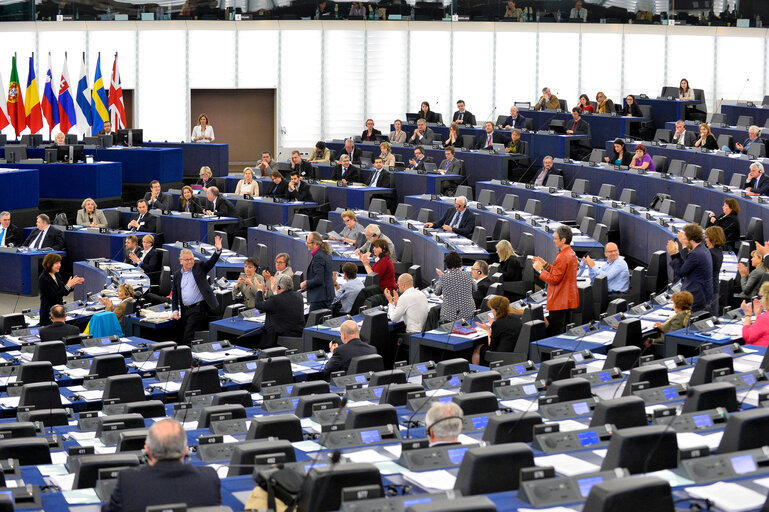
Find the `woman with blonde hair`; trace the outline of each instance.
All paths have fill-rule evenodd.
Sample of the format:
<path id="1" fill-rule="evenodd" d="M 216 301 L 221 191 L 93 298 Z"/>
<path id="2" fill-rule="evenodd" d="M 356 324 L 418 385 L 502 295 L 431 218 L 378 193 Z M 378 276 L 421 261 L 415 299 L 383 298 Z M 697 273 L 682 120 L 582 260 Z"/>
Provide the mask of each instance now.
<path id="1" fill-rule="evenodd" d="M 738 272 L 740 276 L 741 290 L 743 291 L 737 296 L 749 299 L 757 295 L 766 274 L 769 271 L 763 263 L 761 254 L 757 250 L 751 251 L 751 262 L 754 268 L 751 272 L 747 266 L 742 263 L 738 263 Z"/>
<path id="2" fill-rule="evenodd" d="M 196 182 L 196 186 L 201 186 L 203 190 L 207 190 L 207 188 L 215 185 L 215 182 L 210 167 L 206 166 L 202 166 L 199 172 L 200 179 Z"/>
<path id="3" fill-rule="evenodd" d="M 747 344 L 763 346 L 769 346 L 769 314 L 765 311 L 769 309 L 769 283 L 765 283 L 760 286 L 759 295 L 760 299 L 754 299 L 752 304 L 745 301 L 742 302 L 741 308 L 745 314 L 743 321 L 742 337 Z M 755 323 L 752 317 L 755 312 L 756 318 Z"/>
<path id="4" fill-rule="evenodd" d="M 700 138 L 695 142 L 695 147 L 703 147 L 707 149 L 714 150 L 718 150 L 718 145 L 715 137 L 707 123 L 702 123 L 699 127 Z"/>
<path id="5" fill-rule="evenodd" d="M 108 227 L 108 223 L 106 217 L 102 211 L 98 209 L 95 201 L 91 198 L 86 198 L 82 203 L 82 209 L 77 211 L 76 224 L 83 226 L 97 228 L 104 228 Z"/>
<path id="6" fill-rule="evenodd" d="M 98 300 L 105 306 L 105 311 L 113 311 L 117 317 L 122 326 L 126 307 L 134 298 L 134 288 L 130 285 L 125 283 L 118 286 L 117 295 L 119 301 L 117 304 L 113 304 L 112 300 L 108 297 L 103 297 Z"/>
<path id="7" fill-rule="evenodd" d="M 181 188 L 181 196 L 179 200 L 179 211 L 183 212 L 192 213 L 203 213 L 203 207 L 196 201 L 194 197 L 194 191 L 190 186 L 186 185 Z"/>
<path id="8" fill-rule="evenodd" d="M 511 307 L 509 300 L 503 296 L 493 296 L 488 301 L 488 305 L 493 314 L 486 323 L 476 322 L 476 326 L 487 333 L 487 337 L 484 343 L 476 345 L 472 357 L 472 364 L 486 364 L 485 357 L 487 351 L 513 352 L 522 325 L 521 318 L 523 310 Z"/>
<path id="9" fill-rule="evenodd" d="M 522 277 L 522 267 L 517 259 L 517 255 L 509 241 L 505 240 L 500 240 L 496 245 L 496 250 L 499 260 L 500 266 L 500 270 L 503 275 L 503 282 L 511 282 L 520 281 Z"/>
<path id="10" fill-rule="evenodd" d="M 237 184 L 235 193 L 241 195 L 250 195 L 253 197 L 259 196 L 258 182 L 254 180 L 253 169 L 250 167 L 245 167 L 243 171 L 243 179 L 239 180 Z"/>
<path id="11" fill-rule="evenodd" d="M 382 158 L 384 167 L 389 168 L 395 167 L 395 157 L 391 150 L 391 146 L 389 142 L 383 141 L 380 145 L 380 151 L 381 149 L 380 157 Z"/>

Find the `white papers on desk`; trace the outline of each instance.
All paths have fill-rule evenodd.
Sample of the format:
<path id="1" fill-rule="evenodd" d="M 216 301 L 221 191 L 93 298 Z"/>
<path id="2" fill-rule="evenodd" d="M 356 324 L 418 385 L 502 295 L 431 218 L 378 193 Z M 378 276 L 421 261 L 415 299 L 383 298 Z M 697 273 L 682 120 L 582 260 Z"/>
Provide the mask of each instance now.
<path id="1" fill-rule="evenodd" d="M 587 425 L 578 421 L 569 419 L 570 420 L 566 420 L 555 422 L 559 424 L 559 432 L 564 432 L 587 429 Z"/>
<path id="2" fill-rule="evenodd" d="M 655 325 L 656 321 L 644 319 L 640 319 L 641 324 L 641 328 L 642 332 L 646 333 L 652 331 L 655 327 Z"/>
<path id="3" fill-rule="evenodd" d="M 742 332 L 743 324 L 727 324 L 720 326 L 713 332 L 726 335 L 737 338 L 742 337 Z"/>
<path id="4" fill-rule="evenodd" d="M 265 323 L 266 318 L 266 314 L 262 314 L 251 317 L 246 318 L 243 320 L 256 323 Z"/>
<path id="5" fill-rule="evenodd" d="M 0 377 L 0 385 L 5 385 L 6 387 L 8 383 L 11 383 L 16 382 L 17 375 L 10 375 L 12 376 L 4 377 Z"/>
<path id="6" fill-rule="evenodd" d="M 21 397 L 2 397 L 0 400 L 0 408 L 17 408 Z"/>
<path id="7" fill-rule="evenodd" d="M 611 330 L 599 330 L 582 338 L 583 341 L 602 344 L 603 345 L 610 345 L 614 340 L 615 335 L 615 331 Z"/>
<path id="8" fill-rule="evenodd" d="M 536 400 L 520 399 L 515 399 L 509 400 L 500 401 L 501 405 L 515 410 L 524 412 L 527 411 L 536 411 L 538 408 L 538 404 Z"/>
<path id="9" fill-rule="evenodd" d="M 701 435 L 693 432 L 684 432 L 676 434 L 679 449 L 686 449 L 707 446 L 713 451 L 718 447 L 723 436 L 724 431 L 720 431 L 705 435 Z"/>
<path id="10" fill-rule="evenodd" d="M 403 478 L 407 481 L 420 487 L 429 492 L 435 492 L 453 489 L 457 478 L 446 470 L 436 470 L 430 471 L 417 472 L 407 471 L 403 473 Z"/>
<path id="11" fill-rule="evenodd" d="M 91 488 L 86 489 L 80 489 L 61 492 L 63 496 L 69 505 L 100 503 L 102 500 L 97 495 L 95 489 Z"/>
<path id="12" fill-rule="evenodd" d="M 80 396 L 86 401 L 90 401 L 101 400 L 103 396 L 103 390 L 99 389 L 94 390 L 86 390 L 76 393 Z"/>
<path id="13" fill-rule="evenodd" d="M 224 351 L 198 352 L 193 354 L 194 358 L 207 362 L 222 361 L 226 359 L 249 356 L 252 352 L 239 348 L 232 348 Z"/>
<path id="14" fill-rule="evenodd" d="M 314 371 L 311 367 L 294 363 L 291 363 L 292 372 L 297 373 L 308 373 Z"/>
<path id="15" fill-rule="evenodd" d="M 691 378 L 692 369 L 685 369 L 687 370 L 675 371 L 668 371 L 668 378 L 670 383 L 687 384 Z"/>
<path id="16" fill-rule="evenodd" d="M 345 453 L 344 456 L 349 462 L 356 463 L 367 463 L 390 462 L 392 459 L 383 454 L 372 449 L 358 451 Z"/>
<path id="17" fill-rule="evenodd" d="M 735 373 L 741 373 L 750 371 L 758 368 L 758 364 L 751 361 L 743 357 L 738 358 L 733 358 L 733 368 Z"/>
<path id="18" fill-rule="evenodd" d="M 158 389 L 162 391 L 169 392 L 178 392 L 181 386 L 181 382 L 168 381 L 170 382 L 164 382 L 151 385 L 154 389 Z"/>
<path id="19" fill-rule="evenodd" d="M 88 347 L 83 348 L 82 352 L 88 355 L 95 356 L 101 355 L 114 354 L 119 353 L 121 349 L 128 351 L 133 347 L 127 344 L 118 343 L 114 343 L 106 346 Z"/>
<path id="20" fill-rule="evenodd" d="M 554 455 L 536 457 L 534 460 L 536 466 L 553 466 L 558 474 L 565 476 L 572 476 L 590 472 L 599 471 L 599 466 L 570 455 L 562 454 L 556 454 Z"/>
<path id="21" fill-rule="evenodd" d="M 52 483 L 59 487 L 63 491 L 67 491 L 71 490 L 74 483 L 74 479 L 76 475 L 74 473 L 60 475 L 62 474 L 51 475 L 48 477 Z"/>
<path id="22" fill-rule="evenodd" d="M 758 398 L 759 392 L 763 392 L 764 388 L 759 389 L 753 389 L 748 392 L 742 391 L 737 393 L 737 397 L 738 403 L 745 403 L 755 407 L 759 406 L 758 405 Z"/>
<path id="23" fill-rule="evenodd" d="M 538 509 L 520 508 L 517 510 L 520 512 L 574 512 L 578 509 L 564 507 L 562 506 L 555 507 L 543 509 L 541 508 Z"/>
<path id="24" fill-rule="evenodd" d="M 58 365 L 53 367 L 56 370 L 61 373 L 73 378 L 82 378 L 90 373 L 90 368 L 69 368 L 65 365 Z M 4 378 L 0 378 L 0 382 L 1 384 Z"/>
<path id="25" fill-rule="evenodd" d="M 712 501 L 718 509 L 728 512 L 737 512 L 755 510 L 759 510 L 766 500 L 765 496 L 736 483 L 717 482 L 708 486 L 688 487 L 684 489 L 690 497 L 704 499 L 708 499 Z"/>
<path id="26" fill-rule="evenodd" d="M 234 373 L 223 373 L 223 376 L 229 379 L 238 384 L 246 384 L 252 382 L 255 372 L 238 372 Z"/>

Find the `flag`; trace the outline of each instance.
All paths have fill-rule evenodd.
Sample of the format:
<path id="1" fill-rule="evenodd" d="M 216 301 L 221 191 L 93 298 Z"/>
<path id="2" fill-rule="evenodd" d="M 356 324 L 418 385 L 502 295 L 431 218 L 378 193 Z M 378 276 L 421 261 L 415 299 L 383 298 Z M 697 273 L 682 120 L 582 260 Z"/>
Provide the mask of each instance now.
<path id="1" fill-rule="evenodd" d="M 97 133 L 103 130 L 104 122 L 109 120 L 108 103 L 106 93 L 104 89 L 100 65 L 100 54 L 97 58 L 95 76 L 91 93 L 91 105 L 92 127 L 93 133 Z"/>
<path id="2" fill-rule="evenodd" d="M 91 88 L 87 79 L 85 63 L 85 56 L 83 53 L 75 101 L 75 109 L 77 117 L 77 128 L 82 136 L 87 136 L 91 134 L 90 129 L 92 125 L 91 108 L 90 100 L 91 94 Z"/>
<path id="3" fill-rule="evenodd" d="M 21 134 L 22 131 L 26 128 L 25 111 L 16 65 L 16 57 L 12 57 L 12 66 L 7 103 L 7 110 L 10 122 L 13 127 L 17 137 Z"/>
<path id="4" fill-rule="evenodd" d="M 63 133 L 68 133 L 72 126 L 77 126 L 77 117 L 75 107 L 70 89 L 69 82 L 67 59 L 66 60 L 66 53 L 60 81 L 58 103 L 58 107 L 60 122 L 60 128 Z"/>
<path id="5" fill-rule="evenodd" d="M 0 130 L 4 129 L 4 128 L 10 124 L 10 119 L 8 115 L 7 107 L 7 103 L 0 100 Z M 0 72 L 0 98 L 8 98 L 5 94 L 2 77 Z"/>
<path id="6" fill-rule="evenodd" d="M 117 52 L 114 61 L 109 93 L 109 112 L 113 130 L 126 128 L 126 117 L 123 99 L 122 88 L 117 62 Z"/>
<path id="7" fill-rule="evenodd" d="M 48 68 L 42 101 L 42 108 L 43 116 L 47 121 L 49 129 L 49 137 L 53 129 L 59 122 L 59 113 L 58 102 L 54 90 L 54 88 L 51 67 L 50 52 L 49 54 L 48 59 Z"/>
<path id="8" fill-rule="evenodd" d="M 32 134 L 34 134 L 41 130 L 43 125 L 42 118 L 42 114 L 34 67 L 34 53 L 29 60 L 29 70 L 25 98 L 25 117 L 27 126 Z"/>

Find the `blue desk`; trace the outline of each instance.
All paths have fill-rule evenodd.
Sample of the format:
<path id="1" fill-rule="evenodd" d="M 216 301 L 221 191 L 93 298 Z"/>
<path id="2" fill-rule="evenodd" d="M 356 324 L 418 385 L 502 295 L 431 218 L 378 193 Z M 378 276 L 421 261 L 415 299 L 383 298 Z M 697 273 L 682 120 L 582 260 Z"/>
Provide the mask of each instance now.
<path id="1" fill-rule="evenodd" d="M 240 337 L 247 334 L 256 336 L 264 333 L 264 324 L 245 320 L 236 316 L 230 318 L 226 318 L 209 323 L 209 328 L 210 340 L 219 340 L 230 339 L 233 343 L 238 344 L 234 337 Z"/>
<path id="2" fill-rule="evenodd" d="M 735 126 L 740 115 L 741 116 L 752 116 L 754 120 L 754 124 L 763 127 L 769 117 L 769 108 L 762 106 L 749 107 L 747 104 L 721 104 L 721 113 L 725 114 L 730 125 Z"/>
<path id="3" fill-rule="evenodd" d="M 39 199 L 62 199 L 81 200 L 86 197 L 90 197 L 96 200 L 120 197 L 122 193 L 122 186 L 123 174 L 121 170 L 121 164 L 113 162 L 99 162 L 91 164 L 81 163 L 74 164 L 58 163 L 32 163 L 0 164 L 0 168 L 27 169 L 37 169 L 39 173 Z"/>
<path id="4" fill-rule="evenodd" d="M 99 233 L 97 228 L 89 228 L 80 230 L 62 230 L 65 240 L 68 257 L 73 262 L 96 258 L 118 259 L 122 261 L 125 238 L 130 234 L 136 235 L 140 240 L 142 236 L 152 233 L 142 232 L 136 232 L 132 233 L 127 231 L 106 233 Z M 26 239 L 34 228 L 28 227 L 23 230 Z"/>
<path id="5" fill-rule="evenodd" d="M 409 337 L 409 364 L 430 360 L 439 360 L 448 359 L 454 357 L 462 357 L 461 353 L 471 351 L 476 344 L 482 342 L 485 338 L 485 334 L 475 339 L 469 339 L 448 333 L 440 333 L 431 331 L 424 334 L 414 334 Z"/>
<path id="6" fill-rule="evenodd" d="M 35 296 L 39 294 L 38 287 L 42 261 L 45 255 L 52 251 L 40 252 L 41 251 L 24 252 L 7 252 L 4 250 L 0 252 L 0 292 Z M 66 257 L 66 252 L 56 251 L 56 253 Z"/>
<path id="7" fill-rule="evenodd" d="M 123 183 L 131 183 L 148 185 L 151 180 L 158 180 L 161 184 L 181 182 L 183 177 L 183 158 L 182 149 L 170 148 L 137 147 L 131 148 L 113 147 L 111 148 L 98 148 L 94 150 L 95 159 L 100 161 L 121 162 L 123 171 L 122 178 Z"/>
<path id="8" fill-rule="evenodd" d="M 230 252 L 233 261 L 229 261 L 227 256 L 222 254 L 216 264 L 208 274 L 214 278 L 225 277 L 228 272 L 243 272 L 243 261 L 244 257 L 239 255 L 234 255 Z M 169 251 L 169 260 L 171 271 L 173 274 L 181 268 L 179 257 L 183 247 L 176 243 L 166 243 L 162 247 Z M 196 257 L 202 261 L 209 259 L 213 254 L 204 255 L 200 252 L 198 244 L 190 242 L 190 249 Z M 214 250 L 213 246 L 209 246 L 207 249 Z"/>
<path id="9" fill-rule="evenodd" d="M 748 139 L 748 132 L 744 129 L 738 129 L 735 127 L 719 127 L 711 124 L 710 127 L 711 131 L 717 139 L 721 135 L 728 135 L 732 136 L 735 143 L 741 143 L 747 139 Z M 698 138 L 699 136 L 699 129 L 698 125 L 690 122 L 686 122 L 685 125 L 686 130 L 694 132 Z M 665 124 L 665 128 L 675 132 L 675 122 L 670 122 Z M 765 134 L 762 133 L 761 139 L 766 142 Z"/>
<path id="10" fill-rule="evenodd" d="M 653 120 L 658 128 L 663 126 L 666 122 L 674 122 L 678 120 L 684 120 L 686 116 L 686 108 L 691 105 L 696 105 L 702 102 L 698 100 L 688 100 L 684 101 L 652 98 L 642 98 L 636 95 L 635 100 L 638 105 L 647 105 L 651 107 Z M 626 102 L 623 99 L 623 104 Z"/>
<path id="11" fill-rule="evenodd" d="M 39 204 L 40 173 L 38 169 L 25 168 L 27 169 L 3 169 L 0 173 L 0 204 L 3 210 L 14 211 L 29 208 L 37 208 Z"/>
<path id="12" fill-rule="evenodd" d="M 165 242 L 188 241 L 202 241 L 210 243 L 214 243 L 214 231 L 218 230 L 222 227 L 226 227 L 233 224 L 239 224 L 239 219 L 225 217 L 205 218 L 195 218 L 178 215 L 156 215 L 161 223 L 161 227 L 160 231 L 165 237 Z M 120 211 L 121 225 L 124 229 L 135 214 L 135 212 L 125 211 L 125 208 L 116 208 Z"/>
<path id="13" fill-rule="evenodd" d="M 332 210 L 338 207 L 343 207 L 347 209 L 368 209 L 370 202 L 372 196 L 376 194 L 381 195 L 389 195 L 393 193 L 393 189 L 387 188 L 364 186 L 355 186 L 339 187 L 334 183 L 325 183 L 320 185 L 312 185 L 312 187 L 325 187 L 328 195 L 329 206 Z"/>
<path id="14" fill-rule="evenodd" d="M 195 143 L 173 142 L 145 142 L 142 147 L 172 148 L 181 149 L 183 152 L 183 175 L 186 177 L 193 177 L 198 178 L 201 166 L 209 166 L 214 177 L 227 176 L 229 168 L 229 145 L 221 143 Z"/>

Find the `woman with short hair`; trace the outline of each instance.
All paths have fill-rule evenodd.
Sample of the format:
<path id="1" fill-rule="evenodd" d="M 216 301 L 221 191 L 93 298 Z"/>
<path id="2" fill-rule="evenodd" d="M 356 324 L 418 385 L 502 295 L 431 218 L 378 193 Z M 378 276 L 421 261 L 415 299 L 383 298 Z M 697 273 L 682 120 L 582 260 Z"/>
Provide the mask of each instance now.
<path id="1" fill-rule="evenodd" d="M 98 209 L 95 201 L 91 198 L 86 198 L 81 205 L 82 208 L 77 212 L 76 223 L 81 226 L 97 228 L 108 228 L 108 223 L 106 217 L 102 211 Z"/>

